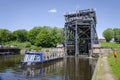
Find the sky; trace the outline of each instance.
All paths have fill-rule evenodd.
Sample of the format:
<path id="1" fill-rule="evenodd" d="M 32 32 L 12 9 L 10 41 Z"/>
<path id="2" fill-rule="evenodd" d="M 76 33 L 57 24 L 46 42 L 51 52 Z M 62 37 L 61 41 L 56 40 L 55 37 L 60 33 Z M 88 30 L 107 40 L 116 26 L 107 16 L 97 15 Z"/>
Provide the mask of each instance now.
<path id="1" fill-rule="evenodd" d="M 36 26 L 47 26 L 63 28 L 65 23 L 64 14 L 68 12 L 73 12 L 77 10 L 91 9 L 92 8 L 96 10 L 97 22 L 96 28 L 97 32 L 99 38 L 103 38 L 102 34 L 104 30 L 105 30 L 108 28 L 120 28 L 120 0 L 0 0 L 0 28 L 7 29 L 11 31 L 14 31 L 20 29 L 25 29 L 29 31 L 31 29 Z"/>

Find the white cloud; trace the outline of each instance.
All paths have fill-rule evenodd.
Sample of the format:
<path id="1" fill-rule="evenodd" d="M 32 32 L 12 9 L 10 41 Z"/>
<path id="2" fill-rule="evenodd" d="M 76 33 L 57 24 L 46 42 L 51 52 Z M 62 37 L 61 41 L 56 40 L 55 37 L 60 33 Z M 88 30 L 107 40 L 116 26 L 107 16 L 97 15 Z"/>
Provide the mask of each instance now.
<path id="1" fill-rule="evenodd" d="M 48 11 L 48 12 L 53 13 L 57 13 L 57 10 L 55 9 L 51 9 L 49 10 Z"/>

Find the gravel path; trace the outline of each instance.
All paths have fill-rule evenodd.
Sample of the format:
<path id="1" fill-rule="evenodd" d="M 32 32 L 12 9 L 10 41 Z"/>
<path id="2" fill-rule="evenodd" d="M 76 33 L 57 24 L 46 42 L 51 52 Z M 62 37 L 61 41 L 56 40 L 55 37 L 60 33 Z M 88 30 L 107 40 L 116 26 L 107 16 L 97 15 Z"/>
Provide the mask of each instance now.
<path id="1" fill-rule="evenodd" d="M 111 71 L 110 67 L 108 63 L 107 57 L 103 56 L 105 57 L 102 57 L 103 67 L 105 71 L 104 80 L 116 80 L 114 76 Z M 102 77 L 102 76 L 101 75 L 101 77 Z"/>
<path id="2" fill-rule="evenodd" d="M 116 80 L 116 79 L 112 72 L 108 62 L 108 57 L 109 53 L 113 53 L 111 49 L 111 52 L 110 50 L 102 49 L 101 52 L 102 54 L 100 56 L 96 67 L 98 67 L 96 69 L 95 76 L 93 76 L 92 80 Z"/>

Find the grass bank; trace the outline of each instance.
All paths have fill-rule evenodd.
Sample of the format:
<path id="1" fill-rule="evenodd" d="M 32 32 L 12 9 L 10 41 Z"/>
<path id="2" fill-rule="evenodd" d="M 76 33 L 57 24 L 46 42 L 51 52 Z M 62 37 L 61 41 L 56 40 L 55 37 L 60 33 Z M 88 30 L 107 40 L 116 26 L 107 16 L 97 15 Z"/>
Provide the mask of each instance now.
<path id="1" fill-rule="evenodd" d="M 117 80 L 120 80 L 120 52 L 117 52 L 117 56 L 118 55 L 116 59 L 114 58 L 113 54 L 110 54 L 108 58 L 108 61 L 112 71 L 115 76 L 116 76 Z"/>
<path id="2" fill-rule="evenodd" d="M 101 47 L 109 47 L 117 51 L 117 59 L 114 58 L 113 53 L 108 56 L 108 61 L 111 69 L 117 80 L 120 80 L 120 44 L 112 42 L 102 42 L 101 45 Z"/>
<path id="3" fill-rule="evenodd" d="M 101 45 L 101 47 L 109 47 L 113 49 L 120 49 L 120 44 L 112 42 L 102 42 Z"/>

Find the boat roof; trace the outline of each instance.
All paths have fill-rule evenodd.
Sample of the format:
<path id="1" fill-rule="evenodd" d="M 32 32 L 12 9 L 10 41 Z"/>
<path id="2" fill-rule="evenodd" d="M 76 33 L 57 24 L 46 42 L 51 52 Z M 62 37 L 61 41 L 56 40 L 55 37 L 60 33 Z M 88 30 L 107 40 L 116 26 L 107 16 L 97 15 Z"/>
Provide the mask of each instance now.
<path id="1" fill-rule="evenodd" d="M 24 54 L 33 55 L 39 55 L 44 53 L 41 52 L 27 52 Z"/>

